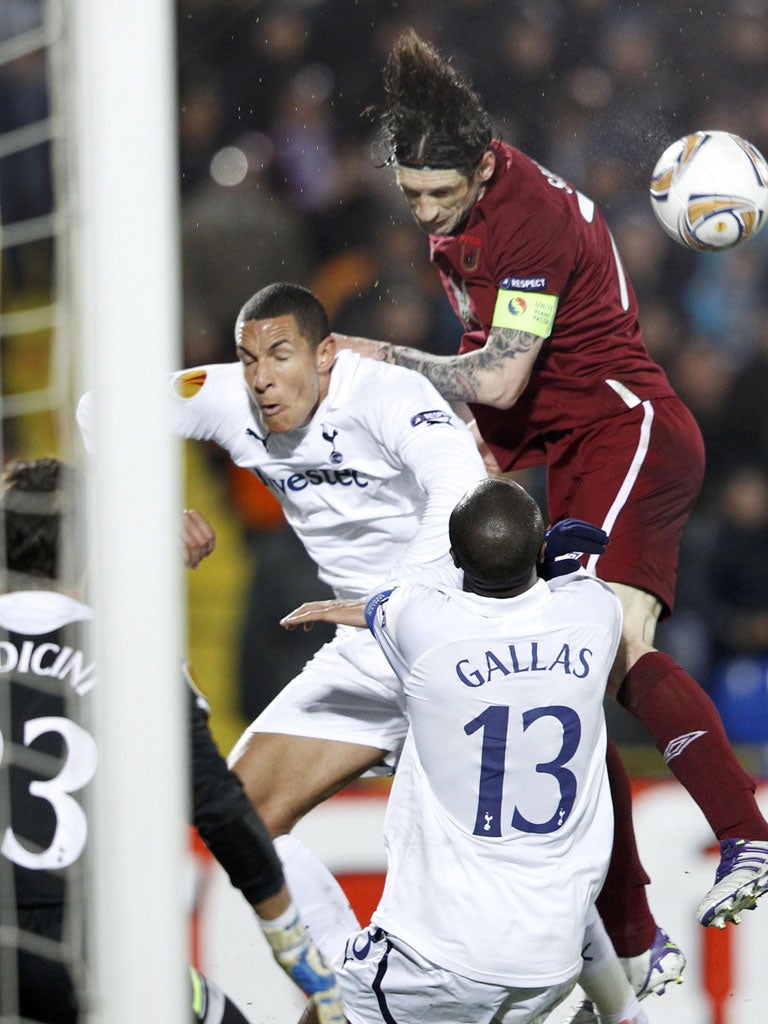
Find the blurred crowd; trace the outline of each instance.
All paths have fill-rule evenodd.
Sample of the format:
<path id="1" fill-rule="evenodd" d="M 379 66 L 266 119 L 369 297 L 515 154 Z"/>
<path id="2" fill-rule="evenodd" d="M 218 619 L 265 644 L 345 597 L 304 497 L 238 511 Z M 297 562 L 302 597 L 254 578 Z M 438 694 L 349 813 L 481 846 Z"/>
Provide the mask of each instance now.
<path id="1" fill-rule="evenodd" d="M 184 302 L 184 360 L 189 365 L 233 358 L 233 320 L 242 302 L 264 284 L 279 279 L 301 282 L 319 293 L 338 331 L 366 334 L 439 352 L 455 352 L 461 333 L 427 258 L 427 247 L 377 155 L 371 109 L 381 100 L 381 71 L 394 38 L 410 25 L 453 59 L 481 93 L 502 137 L 587 193 L 603 209 L 638 297 L 647 348 L 667 373 L 701 425 L 709 455 L 705 486 L 682 552 L 676 613 L 660 627 L 659 642 L 706 686 L 715 685 L 723 662 L 739 657 L 764 658 L 768 650 L 768 314 L 768 230 L 735 251 L 710 255 L 690 253 L 664 235 L 652 216 L 647 187 L 655 161 L 672 140 L 697 129 L 725 129 L 744 136 L 768 155 L 768 0 L 707 0 L 685 5 L 652 0 L 438 0 L 178 0 L 179 171 Z M 264 569 L 279 543 L 283 566 L 289 558 L 300 600 L 319 593 L 308 586 L 313 576 L 265 492 L 223 467 L 254 556 L 254 579 L 244 629 L 242 681 L 243 711 L 247 717 L 272 695 L 247 677 L 254 647 L 274 651 L 276 688 L 307 655 L 264 621 L 264 607 L 275 610 L 274 571 Z M 18 127 L 16 98 L 38 103 L 40 94 L 9 67 L 2 68 L 0 128 Z M 27 173 L 2 180 L 2 203 L 36 210 L 44 182 Z M 534 472 L 525 481 L 543 501 L 543 484 Z M 14 269 L 13 288 L 29 287 L 21 266 Z M 8 0 L 7 11 L 35 6 L 33 0 Z M 321 634 L 304 635 L 316 647 Z"/>

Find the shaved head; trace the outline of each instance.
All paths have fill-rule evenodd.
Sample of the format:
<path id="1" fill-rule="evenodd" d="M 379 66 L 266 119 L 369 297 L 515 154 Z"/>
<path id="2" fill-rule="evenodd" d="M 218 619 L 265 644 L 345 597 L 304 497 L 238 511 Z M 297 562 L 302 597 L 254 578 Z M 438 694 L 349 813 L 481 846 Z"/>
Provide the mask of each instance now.
<path id="1" fill-rule="evenodd" d="M 544 539 L 545 526 L 542 514 L 534 498 L 521 485 L 503 478 L 491 478 L 484 481 L 462 498 L 451 514 L 449 525 L 450 542 L 455 562 L 464 572 L 466 585 L 475 592 L 493 594 L 527 589 L 536 573 L 536 565 Z"/>

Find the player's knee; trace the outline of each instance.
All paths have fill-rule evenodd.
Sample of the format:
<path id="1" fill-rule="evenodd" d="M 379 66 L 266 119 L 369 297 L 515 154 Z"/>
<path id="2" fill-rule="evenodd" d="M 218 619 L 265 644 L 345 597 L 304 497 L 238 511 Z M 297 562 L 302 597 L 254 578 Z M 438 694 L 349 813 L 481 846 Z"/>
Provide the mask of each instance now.
<path id="1" fill-rule="evenodd" d="M 259 815 L 272 839 L 289 832 L 302 816 L 302 810 L 297 806 L 288 786 L 282 783 L 280 774 L 266 765 L 261 772 L 255 771 L 238 772 L 238 765 L 232 765 L 233 769 L 240 779 L 248 799 Z"/>
<path id="2" fill-rule="evenodd" d="M 656 628 L 663 607 L 661 602 L 653 593 L 623 584 L 610 583 L 621 603 L 623 615 L 622 642 L 627 652 L 627 669 L 645 653 L 653 647 Z"/>
<path id="3" fill-rule="evenodd" d="M 281 782 L 282 775 L 273 758 L 269 757 L 269 751 L 260 752 L 256 741 L 235 748 L 229 760 L 229 767 L 238 777 L 251 803 L 260 816 L 270 834 L 273 838 L 290 830 L 297 818 L 292 815 Z"/>
<path id="4" fill-rule="evenodd" d="M 281 835 L 288 834 L 303 816 L 300 812 L 285 802 L 279 793 L 268 793 L 263 795 L 259 801 L 253 801 L 256 808 L 270 835 L 274 839 Z"/>
<path id="5" fill-rule="evenodd" d="M 645 655 L 653 652 L 655 648 L 645 641 L 642 636 L 627 635 L 625 631 L 621 639 L 615 660 L 609 675 L 606 691 L 610 697 L 618 698 L 620 689 L 635 664 Z"/>

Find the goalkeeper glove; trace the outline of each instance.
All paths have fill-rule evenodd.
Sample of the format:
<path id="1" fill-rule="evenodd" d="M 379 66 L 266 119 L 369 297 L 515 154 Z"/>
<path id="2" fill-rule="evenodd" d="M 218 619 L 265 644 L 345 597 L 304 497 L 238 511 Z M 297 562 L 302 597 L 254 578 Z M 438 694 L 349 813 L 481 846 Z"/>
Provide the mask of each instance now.
<path id="1" fill-rule="evenodd" d="M 579 519 L 569 518 L 558 522 L 546 531 L 544 552 L 537 565 L 538 576 L 546 580 L 581 569 L 580 553 L 603 554 L 609 542 L 609 536 L 603 530 Z"/>
<path id="2" fill-rule="evenodd" d="M 260 924 L 277 963 L 314 1003 L 320 1024 L 346 1024 L 340 989 L 333 970 L 327 965 L 299 917 L 296 908 L 292 906 L 272 922 L 259 918 Z"/>

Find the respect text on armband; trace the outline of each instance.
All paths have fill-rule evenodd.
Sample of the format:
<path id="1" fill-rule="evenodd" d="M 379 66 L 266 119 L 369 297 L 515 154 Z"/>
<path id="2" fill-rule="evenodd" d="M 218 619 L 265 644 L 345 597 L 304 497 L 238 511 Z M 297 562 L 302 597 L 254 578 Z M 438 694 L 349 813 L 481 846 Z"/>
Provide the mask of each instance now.
<path id="1" fill-rule="evenodd" d="M 547 286 L 547 278 L 544 276 L 532 276 L 528 277 L 507 277 L 502 279 L 498 284 L 498 288 L 504 290 L 514 290 L 537 291 L 545 290 Z"/>
<path id="2" fill-rule="evenodd" d="M 286 477 L 276 478 L 269 475 L 258 468 L 254 468 L 254 472 L 264 484 L 276 492 L 284 494 L 301 491 L 310 486 L 336 486 L 365 488 L 369 487 L 369 480 L 355 469 L 314 469 L 301 473 L 293 473 Z"/>

